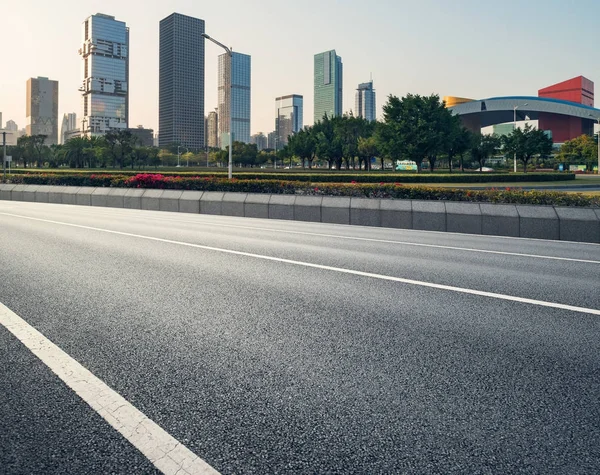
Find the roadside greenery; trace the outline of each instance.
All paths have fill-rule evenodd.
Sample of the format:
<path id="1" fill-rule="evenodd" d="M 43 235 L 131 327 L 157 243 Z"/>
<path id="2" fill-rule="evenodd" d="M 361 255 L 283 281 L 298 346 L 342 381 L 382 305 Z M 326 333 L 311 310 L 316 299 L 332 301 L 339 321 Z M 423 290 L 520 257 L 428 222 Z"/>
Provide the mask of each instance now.
<path id="1" fill-rule="evenodd" d="M 116 174 L 67 175 L 57 174 L 24 174 L 11 177 L 12 183 L 55 185 L 144 188 L 257 193 L 335 196 L 363 197 L 368 198 L 439 200 L 501 203 L 511 203 L 566 206 L 600 207 L 600 196 L 591 196 L 543 191 L 527 191 L 511 188 L 484 190 L 475 190 L 406 185 L 399 183 L 312 183 L 284 180 L 228 179 L 219 177 L 167 176 L 159 174 L 149 174 L 145 173 L 132 176 Z"/>

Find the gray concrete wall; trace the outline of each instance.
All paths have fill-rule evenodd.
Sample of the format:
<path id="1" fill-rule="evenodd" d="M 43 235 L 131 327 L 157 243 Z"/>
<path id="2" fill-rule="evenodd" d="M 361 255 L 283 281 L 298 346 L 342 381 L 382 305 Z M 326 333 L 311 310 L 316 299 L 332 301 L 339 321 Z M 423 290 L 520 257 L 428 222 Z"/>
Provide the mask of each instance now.
<path id="1" fill-rule="evenodd" d="M 169 211 L 218 215 L 291 220 L 394 228 L 533 238 L 600 243 L 600 209 L 523 205 L 411 200 L 394 200 L 320 196 L 278 195 L 168 190 L 74 187 L 0 184 L 0 200 L 7 200 Z"/>

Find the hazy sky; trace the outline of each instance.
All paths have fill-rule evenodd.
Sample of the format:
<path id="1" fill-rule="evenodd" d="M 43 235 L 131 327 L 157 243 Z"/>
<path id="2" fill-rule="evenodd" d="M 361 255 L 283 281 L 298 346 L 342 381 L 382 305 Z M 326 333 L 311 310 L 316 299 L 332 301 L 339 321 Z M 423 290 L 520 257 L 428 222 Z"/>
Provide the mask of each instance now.
<path id="1" fill-rule="evenodd" d="M 104 0 L 100 1 L 60 0 L 3 1 L 0 31 L 2 62 L 0 69 L 0 108 L 4 122 L 13 118 L 21 128 L 25 127 L 25 84 L 29 77 L 43 76 L 59 81 L 59 113 L 76 112 L 81 117 L 79 88 L 81 81 L 81 23 L 91 14 L 106 13 L 126 22 L 130 29 L 130 126 L 158 127 L 158 77 L 159 21 L 173 12 L 205 19 L 207 33 L 238 51 L 252 56 L 252 133 L 274 129 L 275 97 L 292 93 L 304 95 L 304 124 L 313 124 L 313 54 L 335 48 L 344 65 L 344 112 L 354 108 L 354 93 L 358 83 L 367 81 L 372 74 L 377 95 L 378 117 L 388 94 L 401 96 L 409 93 L 451 95 L 479 98 L 507 95 L 536 95 L 539 88 L 582 74 L 600 85 L 600 44 L 597 25 L 600 18 L 600 0 L 253 0 L 206 1 L 192 0 Z M 207 42 L 205 108 L 207 113 L 217 104 L 217 57 L 223 50 Z"/>

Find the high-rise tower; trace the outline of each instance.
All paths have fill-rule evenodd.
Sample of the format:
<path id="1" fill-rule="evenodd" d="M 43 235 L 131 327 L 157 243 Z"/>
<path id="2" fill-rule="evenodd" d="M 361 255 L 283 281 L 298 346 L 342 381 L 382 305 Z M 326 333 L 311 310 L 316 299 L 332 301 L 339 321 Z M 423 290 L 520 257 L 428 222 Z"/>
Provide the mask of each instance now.
<path id="1" fill-rule="evenodd" d="M 251 118 L 251 59 L 249 55 L 233 52 L 231 60 L 228 54 L 223 54 L 218 57 L 218 113 L 219 135 L 222 149 L 228 146 L 229 141 L 228 136 L 230 124 L 230 103 L 232 108 L 233 141 L 250 143 Z M 233 104 L 231 100 L 231 89 L 233 92 Z M 232 78 L 231 88 L 230 90 L 230 78 Z M 231 63 L 233 67 L 233 75 L 232 72 Z"/>
<path id="2" fill-rule="evenodd" d="M 83 60 L 83 83 L 81 88 L 83 103 L 83 111 L 81 125 L 82 134 L 87 136 L 92 135 L 96 136 L 116 131 L 124 130 L 128 127 L 129 113 L 129 30 L 124 22 L 116 20 L 114 16 L 97 13 L 84 20 L 82 31 L 83 45 L 79 52 Z"/>
<path id="3" fill-rule="evenodd" d="M 341 56 L 337 56 L 335 49 L 314 55 L 314 119 L 315 123 L 323 119 L 324 115 L 331 117 L 342 115 L 343 74 L 343 68 Z"/>
<path id="4" fill-rule="evenodd" d="M 294 94 L 276 98 L 276 128 L 278 144 L 278 148 L 284 147 L 288 142 L 288 137 L 300 131 L 303 127 L 303 96 Z"/>
<path id="5" fill-rule="evenodd" d="M 58 98 L 59 94 L 58 85 L 58 81 L 50 80 L 47 78 L 40 77 L 27 79 L 27 85 L 26 108 L 27 122 L 26 131 L 27 135 L 46 135 L 45 145 L 49 145 L 58 144 Z"/>
<path id="6" fill-rule="evenodd" d="M 356 94 L 355 107 L 355 115 L 365 119 L 368 121 L 372 121 L 376 120 L 376 100 L 375 91 L 373 87 L 373 81 L 370 82 L 359 84 Z"/>
<path id="7" fill-rule="evenodd" d="M 177 144 L 192 149 L 202 149 L 205 143 L 205 113 L 204 103 L 205 93 L 205 41 L 202 35 L 205 31 L 205 21 L 177 13 L 174 13 L 160 21 L 159 98 L 159 146 L 163 147 L 170 144 Z"/>

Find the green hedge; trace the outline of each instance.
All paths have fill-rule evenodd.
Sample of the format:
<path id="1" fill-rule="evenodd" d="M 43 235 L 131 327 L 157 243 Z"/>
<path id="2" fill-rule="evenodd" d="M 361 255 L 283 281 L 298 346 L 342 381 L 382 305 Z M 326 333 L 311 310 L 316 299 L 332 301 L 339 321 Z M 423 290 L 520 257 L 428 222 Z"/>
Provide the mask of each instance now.
<path id="1" fill-rule="evenodd" d="M 419 174 L 413 173 L 387 173 L 365 172 L 360 173 L 350 172 L 312 172 L 308 173 L 300 172 L 287 173 L 259 172 L 237 172 L 233 175 L 238 179 L 255 180 L 275 180 L 296 181 L 314 183 L 402 183 L 406 184 L 421 183 L 509 183 L 532 182 L 546 182 L 576 180 L 576 176 L 572 173 L 534 173 L 520 174 L 498 173 L 456 173 L 448 174 L 423 172 Z M 160 173 L 164 176 L 199 177 L 207 177 L 222 178 L 226 177 L 226 172 L 179 172 Z M 93 173 L 86 171 L 60 171 L 47 172 L 53 175 L 70 176 L 96 176 L 113 175 L 112 173 L 99 172 Z M 120 171 L 115 172 L 113 176 L 135 176 L 140 172 Z M 39 174 L 39 171 L 32 172 L 21 170 L 17 174 Z"/>
<path id="2" fill-rule="evenodd" d="M 153 174 L 139 174 L 135 176 L 115 175 L 94 175 L 30 174 L 11 176 L 11 183 L 53 185 L 146 188 L 258 193 L 362 197 L 370 198 L 436 200 L 549 205 L 587 207 L 600 207 L 600 196 L 587 196 L 579 194 L 544 191 L 527 191 L 509 188 L 486 190 L 472 190 L 418 186 L 405 186 L 399 183 L 389 183 L 377 184 L 369 183 L 335 184 L 327 183 L 313 184 L 279 180 L 247 180 L 206 177 L 178 177 Z"/>

